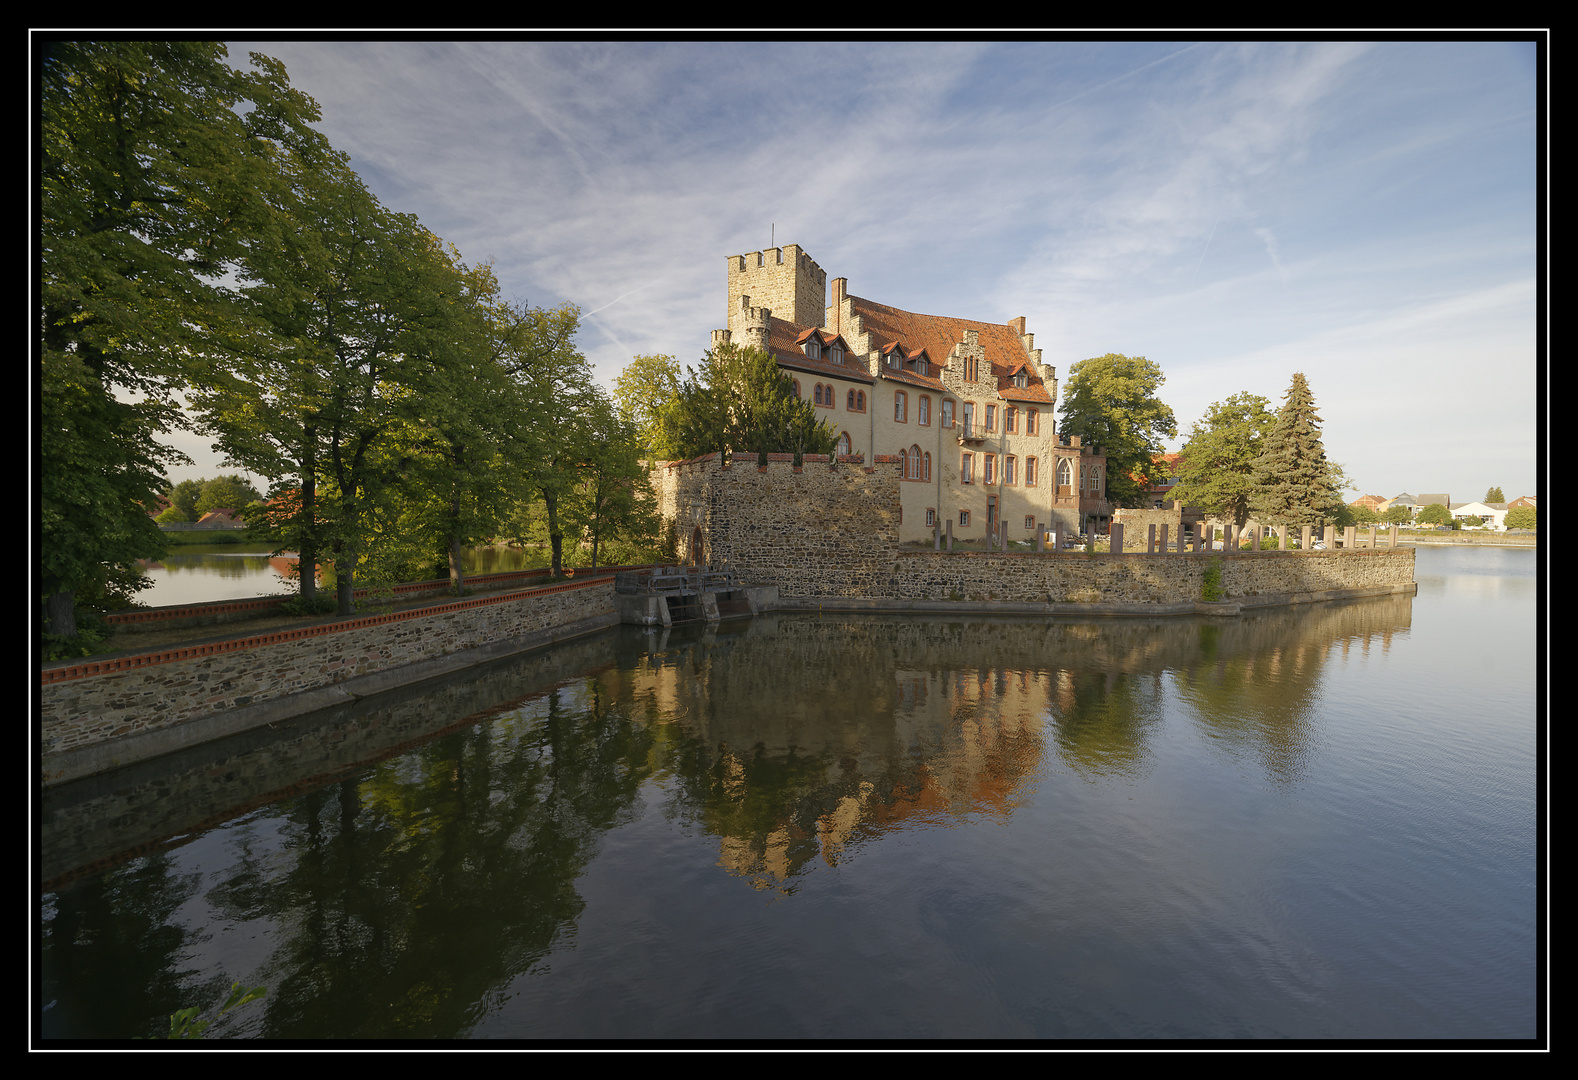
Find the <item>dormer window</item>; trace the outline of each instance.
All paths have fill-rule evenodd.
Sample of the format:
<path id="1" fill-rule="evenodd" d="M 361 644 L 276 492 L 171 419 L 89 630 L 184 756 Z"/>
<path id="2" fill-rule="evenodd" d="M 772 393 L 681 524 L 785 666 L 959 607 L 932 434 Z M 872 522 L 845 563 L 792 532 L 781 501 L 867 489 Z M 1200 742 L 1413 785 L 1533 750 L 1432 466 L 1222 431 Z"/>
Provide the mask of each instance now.
<path id="1" fill-rule="evenodd" d="M 842 365 L 844 361 L 844 350 L 835 344 L 830 350 L 829 358 L 832 363 Z"/>
<path id="2" fill-rule="evenodd" d="M 887 360 L 888 366 L 895 369 L 902 369 L 902 354 L 898 350 L 888 353 Z"/>
<path id="3" fill-rule="evenodd" d="M 1028 387 L 1028 377 L 1024 371 L 1020 371 L 1014 378 L 1014 385 L 1022 389 Z"/>
<path id="4" fill-rule="evenodd" d="M 820 358 L 821 346 L 819 341 L 814 337 L 808 339 L 803 345 L 803 349 L 805 353 L 809 358 L 816 359 Z"/>
<path id="5" fill-rule="evenodd" d="M 929 376 L 929 365 L 928 361 L 925 357 L 921 357 L 916 362 L 916 373 L 923 376 Z"/>

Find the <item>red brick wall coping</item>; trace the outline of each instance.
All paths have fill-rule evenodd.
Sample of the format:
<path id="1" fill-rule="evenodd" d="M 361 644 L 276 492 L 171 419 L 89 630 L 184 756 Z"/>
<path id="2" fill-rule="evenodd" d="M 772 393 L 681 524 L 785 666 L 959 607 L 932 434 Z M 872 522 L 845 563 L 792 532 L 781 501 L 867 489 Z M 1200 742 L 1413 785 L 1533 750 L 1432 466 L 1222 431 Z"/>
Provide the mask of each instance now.
<path id="1" fill-rule="evenodd" d="M 107 660 L 86 662 L 65 667 L 48 669 L 41 672 L 41 685 L 45 685 L 182 660 L 198 656 L 218 654 L 341 632 L 513 601 L 527 597 L 547 595 L 598 586 L 612 586 L 612 577 L 600 574 L 587 581 L 577 581 L 380 615 L 268 634 Z"/>

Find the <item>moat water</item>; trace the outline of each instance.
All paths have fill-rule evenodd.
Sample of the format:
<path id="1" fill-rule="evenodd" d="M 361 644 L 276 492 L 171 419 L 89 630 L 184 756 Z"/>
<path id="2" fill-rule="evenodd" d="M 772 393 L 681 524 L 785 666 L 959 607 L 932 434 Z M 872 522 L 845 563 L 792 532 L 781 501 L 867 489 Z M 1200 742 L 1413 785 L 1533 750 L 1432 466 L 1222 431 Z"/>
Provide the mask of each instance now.
<path id="1" fill-rule="evenodd" d="M 1233 619 L 1057 620 L 780 615 L 661 633 L 622 628 L 551 651 L 52 792 L 42 801 L 38 1021 L 45 1039 L 160 1035 L 177 1008 L 218 1005 L 232 982 L 268 986 L 267 996 L 214 1023 L 210 1038 L 678 1038 L 1527 1039 L 1536 1036 L 1538 886 L 1535 552 L 1509 549 L 1420 548 L 1417 597 L 1308 605 Z"/>
<path id="2" fill-rule="evenodd" d="M 297 560 L 293 555 L 274 556 L 265 544 L 173 546 L 165 557 L 141 568 L 148 585 L 135 595 L 140 605 L 160 607 L 293 594 L 299 589 L 294 577 Z M 491 546 L 463 548 L 463 569 L 468 574 L 490 574 L 533 568 L 544 561 L 541 552 L 505 547 Z M 332 568 L 320 571 L 320 585 L 332 589 Z"/>

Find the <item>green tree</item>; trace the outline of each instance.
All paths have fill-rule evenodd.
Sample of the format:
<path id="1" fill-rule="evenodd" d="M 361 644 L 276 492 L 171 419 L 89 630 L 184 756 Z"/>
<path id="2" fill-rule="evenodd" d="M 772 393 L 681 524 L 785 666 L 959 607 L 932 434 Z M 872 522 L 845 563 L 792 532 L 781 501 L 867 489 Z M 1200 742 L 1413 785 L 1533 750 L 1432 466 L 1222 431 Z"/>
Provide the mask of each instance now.
<path id="1" fill-rule="evenodd" d="M 201 492 L 195 503 L 194 509 L 198 517 L 213 510 L 229 508 L 238 516 L 245 517 L 247 508 L 252 503 L 261 501 L 262 496 L 244 479 L 238 475 L 216 477 L 203 483 Z"/>
<path id="2" fill-rule="evenodd" d="M 579 467 L 579 478 L 567 495 L 564 505 L 568 528 L 584 535 L 590 543 L 593 570 L 598 566 L 600 550 L 609 540 L 620 539 L 648 548 L 656 544 L 661 530 L 655 494 L 648 479 L 648 471 L 641 461 L 645 450 L 637 425 L 617 413 L 612 405 L 599 391 L 593 399 L 591 421 L 602 437 L 592 441 Z"/>
<path id="3" fill-rule="evenodd" d="M 1196 422 L 1174 470 L 1179 479 L 1170 496 L 1180 505 L 1192 505 L 1218 516 L 1231 519 L 1241 530 L 1249 518 L 1252 498 L 1254 465 L 1276 418 L 1264 397 L 1244 392 L 1209 406 L 1204 417 Z"/>
<path id="4" fill-rule="evenodd" d="M 206 479 L 188 479 L 175 484 L 167 490 L 166 496 L 172 508 L 178 510 L 181 516 L 172 520 L 194 522 L 198 516 L 197 504 L 203 490 Z"/>
<path id="5" fill-rule="evenodd" d="M 1107 499 L 1119 507 L 1144 506 L 1148 487 L 1165 478 L 1166 467 L 1157 460 L 1166 448 L 1162 440 L 1176 435 L 1178 429 L 1172 409 L 1155 396 L 1165 379 L 1159 366 L 1145 358 L 1110 354 L 1077 362 L 1071 367 L 1060 411 L 1059 433 L 1080 436 L 1085 445 L 1097 444 L 1107 458 Z"/>
<path id="6" fill-rule="evenodd" d="M 1535 508 L 1524 506 L 1509 509 L 1504 519 L 1504 525 L 1509 529 L 1537 529 L 1537 513 Z"/>
<path id="7" fill-rule="evenodd" d="M 276 182 L 268 147 L 322 140 L 308 125 L 319 118 L 312 100 L 290 89 L 282 65 L 254 54 L 254 73 L 243 74 L 225 65 L 223 45 L 198 42 L 50 41 L 41 53 L 41 228 L 42 434 L 41 575 L 46 631 L 74 633 L 76 601 L 111 580 L 126 581 L 129 561 L 162 553 L 162 537 L 143 508 L 161 488 L 163 467 L 186 459 L 158 439 L 181 422 L 174 394 L 204 376 L 202 343 L 228 330 L 231 320 L 223 276 L 245 255 L 254 237 L 277 227 L 266 194 Z"/>
<path id="8" fill-rule="evenodd" d="M 662 442 L 666 429 L 664 414 L 675 406 L 681 383 L 680 365 L 672 355 L 637 355 L 616 378 L 613 399 L 620 417 L 634 425 L 639 443 L 654 458 L 678 456 L 676 451 Z"/>
<path id="9" fill-rule="evenodd" d="M 662 444 L 680 457 L 693 457 L 715 452 L 795 453 L 830 454 L 837 444 L 838 433 L 818 417 L 814 405 L 795 394 L 792 379 L 780 369 L 770 353 L 730 344 L 707 353 L 699 370 L 691 368 L 680 387 L 673 407 L 663 414 Z"/>
<path id="10" fill-rule="evenodd" d="M 1338 518 L 1344 508 L 1341 492 L 1346 480 L 1340 467 L 1327 459 L 1321 439 L 1321 419 L 1303 373 L 1295 373 L 1276 422 L 1266 437 L 1252 475 L 1256 493 L 1252 506 L 1255 516 L 1268 523 L 1293 526 L 1316 525 Z"/>
<path id="11" fill-rule="evenodd" d="M 479 319 L 454 326 L 454 334 L 469 333 L 469 340 L 452 339 L 453 354 L 442 394 L 431 395 L 416 414 L 405 418 L 387 452 L 401 480 L 396 495 L 399 541 L 390 532 L 388 543 L 405 560 L 425 568 L 445 565 L 456 595 L 465 590 L 462 548 L 497 535 L 515 504 L 528 496 L 528 485 L 509 455 L 525 440 L 533 450 L 540 442 L 530 425 L 530 410 L 510 369 L 524 363 L 521 352 L 531 349 L 539 312 L 497 300 L 498 286 L 488 265 L 469 270 L 468 293 L 477 300 Z"/>
<path id="12" fill-rule="evenodd" d="M 491 275 L 478 276 L 413 218 L 384 209 L 338 153 L 313 147 L 310 153 L 281 153 L 278 167 L 291 181 L 278 197 L 294 228 L 257 244 L 245 267 L 240 292 L 257 333 L 232 345 L 228 378 L 214 378 L 193 400 L 229 462 L 277 479 L 267 524 L 287 547 L 297 548 L 303 570 L 329 557 L 334 564 L 339 614 L 350 615 L 357 566 L 396 516 L 386 504 L 400 480 L 399 463 L 387 446 L 412 418 L 436 411 L 457 392 L 459 358 L 475 350 Z M 302 599 L 313 598 L 313 574 L 301 573 Z"/>
<path id="13" fill-rule="evenodd" d="M 1494 486 L 1489 488 L 1482 501 L 1488 504 L 1493 503 L 1504 503 L 1506 500 L 1502 490 L 1499 486 Z"/>
<path id="14" fill-rule="evenodd" d="M 1386 524 L 1409 524 L 1413 519 L 1413 507 L 1405 505 L 1396 505 L 1387 509 L 1382 518 Z"/>
<path id="15" fill-rule="evenodd" d="M 598 423 L 608 415 L 589 362 L 574 348 L 580 309 L 569 304 L 553 309 L 530 309 L 503 364 L 519 387 L 522 422 L 516 430 L 507 453 L 531 491 L 542 499 L 554 576 L 562 575 L 564 528 L 560 506 L 580 480 L 580 468 L 603 435 Z"/>
<path id="16" fill-rule="evenodd" d="M 1449 525 L 1453 523 L 1452 515 L 1446 506 L 1439 504 L 1432 504 L 1423 508 L 1419 513 L 1416 520 L 1421 524 L 1436 525 Z"/>

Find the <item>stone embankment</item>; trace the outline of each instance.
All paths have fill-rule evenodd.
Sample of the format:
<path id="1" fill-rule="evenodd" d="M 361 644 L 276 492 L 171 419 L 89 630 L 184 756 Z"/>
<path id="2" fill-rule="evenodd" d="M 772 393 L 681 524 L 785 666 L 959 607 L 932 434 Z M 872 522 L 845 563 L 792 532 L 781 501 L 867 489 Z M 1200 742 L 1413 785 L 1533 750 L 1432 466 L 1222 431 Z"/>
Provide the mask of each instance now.
<path id="1" fill-rule="evenodd" d="M 261 634 L 45 667 L 41 673 L 41 724 L 44 784 L 59 783 L 343 702 L 615 625 L 618 621 L 611 575 Z"/>

